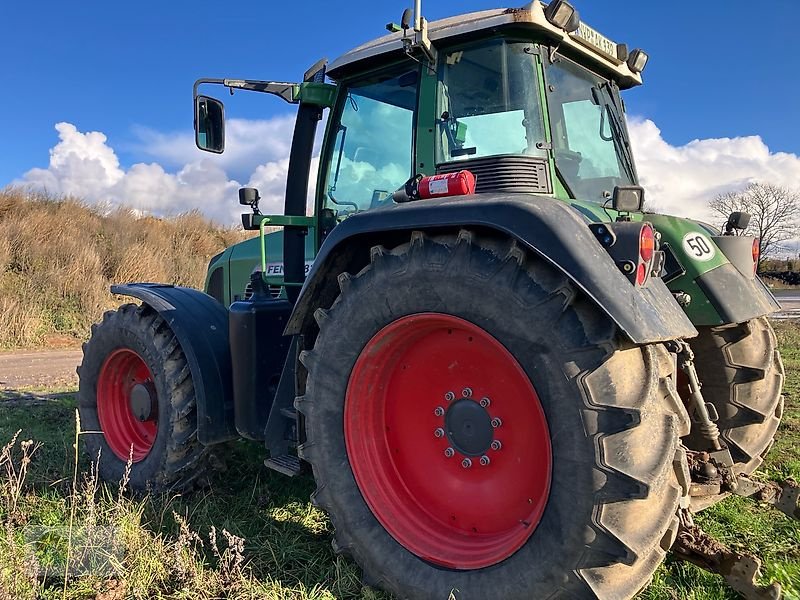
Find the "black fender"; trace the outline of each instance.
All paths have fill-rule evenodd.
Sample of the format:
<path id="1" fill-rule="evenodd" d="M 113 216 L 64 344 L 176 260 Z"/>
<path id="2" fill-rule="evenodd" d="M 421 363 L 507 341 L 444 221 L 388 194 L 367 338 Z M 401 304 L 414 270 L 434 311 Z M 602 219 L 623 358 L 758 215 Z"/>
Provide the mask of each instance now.
<path id="1" fill-rule="evenodd" d="M 408 241 L 411 230 L 445 231 L 465 227 L 479 230 L 488 230 L 511 237 L 561 271 L 606 313 L 635 344 L 643 344 L 697 336 L 697 331 L 662 281 L 654 277 L 642 288 L 634 287 L 621 272 L 587 226 L 587 221 L 569 205 L 550 198 L 525 194 L 483 194 L 470 196 L 424 200 L 403 204 L 397 204 L 351 216 L 335 227 L 325 240 L 301 291 L 283 335 L 302 334 L 312 323 L 314 310 L 319 307 L 329 307 L 338 295 L 337 276 L 344 271 L 356 272 L 369 262 L 369 247 L 379 244 L 388 245 Z"/>
<path id="2" fill-rule="evenodd" d="M 212 297 L 198 290 L 164 284 L 142 283 L 111 286 L 112 293 L 137 298 L 157 311 L 173 331 L 186 357 L 194 384 L 198 416 L 198 438 L 201 443 L 207 445 L 238 438 L 235 425 L 228 323 L 228 312 L 225 307 Z"/>

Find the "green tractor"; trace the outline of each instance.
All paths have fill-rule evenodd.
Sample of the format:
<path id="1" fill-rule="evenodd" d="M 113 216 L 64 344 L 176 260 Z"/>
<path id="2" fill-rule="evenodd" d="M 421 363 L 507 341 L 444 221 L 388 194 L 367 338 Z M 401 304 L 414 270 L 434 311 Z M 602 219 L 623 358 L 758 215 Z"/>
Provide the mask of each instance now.
<path id="1" fill-rule="evenodd" d="M 758 560 L 715 543 L 694 524 L 691 515 L 731 494 L 754 496 L 797 518 L 797 486 L 758 483 L 748 477 L 770 448 L 782 414 L 783 366 L 767 316 L 780 307 L 756 275 L 758 243 L 741 233 L 749 216 L 737 212 L 721 227 L 645 211 L 619 91 L 638 85 L 648 57 L 587 27 L 568 1 L 533 2 L 521 8 L 489 10 L 428 23 L 416 5 L 387 35 L 310 69 L 300 83 L 203 78 L 194 85 L 196 142 L 201 151 L 224 151 L 223 103 L 198 92 L 207 83 L 276 95 L 297 107 L 283 215 L 261 215 L 257 189 L 240 189 L 244 227 L 261 233 L 211 259 L 204 292 L 169 285 L 132 283 L 111 288 L 140 301 L 107 313 L 84 348 L 79 397 L 83 425 L 104 435 L 85 438 L 104 478 L 118 481 L 130 460 L 130 485 L 141 490 L 186 489 L 207 472 L 210 447 L 240 437 L 265 442 L 266 466 L 289 476 L 311 473 L 317 484 L 311 501 L 328 513 L 335 529 L 334 547 L 363 567 L 365 582 L 409 599 L 630 598 L 645 586 L 668 551 L 719 573 L 748 598 L 778 598 L 780 587 L 755 584 Z M 309 191 L 317 126 L 326 121 L 315 187 Z"/>

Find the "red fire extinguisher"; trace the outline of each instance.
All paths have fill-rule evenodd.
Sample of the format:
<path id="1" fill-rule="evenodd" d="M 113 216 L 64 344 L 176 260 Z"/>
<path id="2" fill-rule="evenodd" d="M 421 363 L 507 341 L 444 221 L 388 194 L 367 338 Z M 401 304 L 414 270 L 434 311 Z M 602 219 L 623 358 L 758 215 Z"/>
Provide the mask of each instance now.
<path id="1" fill-rule="evenodd" d="M 422 199 L 475 194 L 476 178 L 469 170 L 463 170 L 458 172 L 431 176 L 418 175 L 409 180 L 405 185 L 393 194 L 394 201 L 400 203 Z"/>

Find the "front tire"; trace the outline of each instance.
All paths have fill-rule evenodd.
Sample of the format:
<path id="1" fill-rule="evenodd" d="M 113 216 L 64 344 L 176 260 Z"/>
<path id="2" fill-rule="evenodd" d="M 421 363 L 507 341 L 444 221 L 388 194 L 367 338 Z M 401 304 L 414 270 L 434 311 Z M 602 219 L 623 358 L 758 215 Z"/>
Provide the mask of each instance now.
<path id="1" fill-rule="evenodd" d="M 456 236 L 429 237 L 414 232 L 411 242 L 394 249 L 373 248 L 371 264 L 355 276 L 340 275 L 341 294 L 332 307 L 315 313 L 320 329 L 313 349 L 300 355 L 307 372 L 305 394 L 295 401 L 305 420 L 306 441 L 298 450 L 312 466 L 318 489 L 311 500 L 328 512 L 335 528 L 334 548 L 353 556 L 365 571 L 365 580 L 405 598 L 447 598 L 452 591 L 457 599 L 588 598 L 627 599 L 645 586 L 675 538 L 679 500 L 688 493 L 688 471 L 679 437 L 688 433 L 689 420 L 675 391 L 673 361 L 662 345 L 635 347 L 623 341 L 614 324 L 557 272 L 527 255 L 512 242 L 483 239 L 463 230 Z M 494 416 L 503 421 L 491 436 L 471 446 Z M 473 406 L 460 404 L 472 417 L 453 416 L 454 404 L 473 398 Z M 452 422 L 475 433 L 470 437 L 453 433 Z M 502 436 L 502 446 L 495 451 L 491 444 Z"/>
<path id="2" fill-rule="evenodd" d="M 193 382 L 184 352 L 167 323 L 148 305 L 127 304 L 105 314 L 102 323 L 93 326 L 91 339 L 83 346 L 83 363 L 78 367 L 79 383 L 78 401 L 82 430 L 93 432 L 84 436 L 86 450 L 92 460 L 99 460 L 99 476 L 110 483 L 121 481 L 130 460 L 129 487 L 136 491 L 182 490 L 188 488 L 205 472 L 207 450 L 197 441 L 197 415 Z"/>

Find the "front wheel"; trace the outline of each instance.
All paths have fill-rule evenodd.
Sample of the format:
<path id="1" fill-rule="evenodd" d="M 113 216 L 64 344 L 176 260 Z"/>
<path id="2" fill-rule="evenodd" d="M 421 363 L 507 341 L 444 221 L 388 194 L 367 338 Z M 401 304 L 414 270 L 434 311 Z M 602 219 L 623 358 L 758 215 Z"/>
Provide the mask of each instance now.
<path id="1" fill-rule="evenodd" d="M 675 538 L 679 500 L 687 493 L 687 468 L 679 437 L 688 433 L 689 420 L 675 391 L 671 357 L 661 345 L 635 347 L 622 342 L 616 327 L 560 274 L 521 251 L 513 242 L 481 239 L 466 231 L 432 239 L 416 232 L 409 243 L 392 250 L 373 248 L 371 264 L 355 276 L 340 276 L 341 294 L 330 310 L 316 311 L 320 330 L 313 348 L 300 357 L 308 372 L 305 393 L 295 401 L 305 420 L 306 440 L 299 452 L 312 465 L 317 485 L 313 500 L 329 513 L 335 528 L 335 548 L 352 555 L 365 571 L 365 579 L 404 598 L 504 599 L 529 598 L 630 598 L 646 584 Z"/>
<path id="2" fill-rule="evenodd" d="M 193 380 L 184 353 L 168 324 L 150 306 L 127 304 L 105 314 L 102 323 L 93 326 L 91 339 L 83 346 L 83 361 L 78 369 L 79 381 L 78 400 L 82 429 L 89 432 L 84 438 L 87 452 L 92 460 L 99 460 L 99 475 L 106 481 L 117 482 L 122 479 L 130 461 L 129 486 L 137 491 L 187 488 L 204 473 L 206 462 L 206 450 L 197 439 L 197 415 Z"/>

